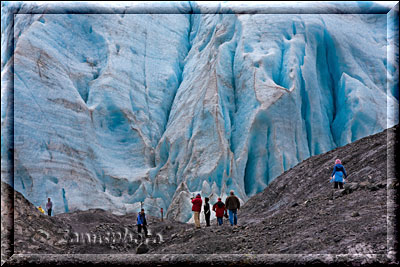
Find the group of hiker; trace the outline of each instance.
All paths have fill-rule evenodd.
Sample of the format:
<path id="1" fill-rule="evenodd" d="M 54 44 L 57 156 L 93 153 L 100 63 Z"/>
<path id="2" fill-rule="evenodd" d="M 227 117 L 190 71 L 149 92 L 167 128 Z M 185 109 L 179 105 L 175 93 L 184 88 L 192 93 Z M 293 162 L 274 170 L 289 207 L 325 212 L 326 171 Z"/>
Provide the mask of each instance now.
<path id="1" fill-rule="evenodd" d="M 223 217 L 229 218 L 230 225 L 232 226 L 237 225 L 237 212 L 240 208 L 240 201 L 235 195 L 232 189 L 229 196 L 225 199 L 225 204 L 220 197 L 218 200 L 212 207 L 212 211 L 214 211 L 216 216 L 218 225 L 223 225 Z M 337 188 L 343 189 L 343 184 L 346 182 L 347 174 L 344 167 L 339 159 L 336 159 L 334 168 L 332 173 L 330 177 L 330 182 L 334 182 L 334 189 L 339 189 Z M 201 228 L 200 223 L 200 215 L 202 207 L 202 199 L 200 194 L 197 194 L 195 198 L 191 198 L 192 209 L 194 213 L 195 228 Z M 141 234 L 143 228 L 146 237 L 148 237 L 147 223 L 143 207 L 138 214 L 137 221 L 138 233 Z M 210 226 L 210 220 L 211 214 L 210 209 L 209 198 L 205 196 L 204 213 L 206 222 L 206 226 Z M 49 197 L 46 204 L 46 208 L 48 216 L 51 216 L 53 203 Z M 38 208 L 41 213 L 46 213 L 40 205 Z"/>
<path id="2" fill-rule="evenodd" d="M 234 195 L 234 191 L 230 190 L 230 195 L 226 198 L 225 203 L 219 197 L 217 202 L 213 205 L 212 209 L 216 214 L 217 221 L 218 225 L 223 225 L 223 217 L 229 218 L 231 226 L 237 225 L 237 212 L 240 208 L 240 202 L 238 198 Z M 343 165 L 342 164 L 340 159 L 336 159 L 333 171 L 330 177 L 330 182 L 334 182 L 334 189 L 343 189 L 343 185 L 346 183 L 347 174 Z M 194 213 L 195 228 L 201 228 L 200 223 L 200 215 L 202 202 L 201 195 L 197 193 L 196 197 L 191 199 L 192 205 L 192 210 Z M 210 211 L 209 198 L 205 197 L 204 213 L 206 222 L 206 226 L 210 226 Z"/>
<path id="3" fill-rule="evenodd" d="M 229 196 L 225 199 L 225 204 L 220 197 L 218 200 L 212 207 L 212 211 L 214 211 L 216 216 L 218 225 L 223 225 L 223 217 L 228 218 L 231 226 L 237 225 L 237 212 L 240 208 L 240 201 L 235 195 L 232 189 Z M 343 189 L 343 186 L 346 181 L 347 175 L 344 167 L 339 159 L 336 159 L 333 171 L 330 177 L 330 182 L 334 182 L 334 189 Z M 197 194 L 196 197 L 191 198 L 192 208 L 194 215 L 195 228 L 201 228 L 200 223 L 200 215 L 202 208 L 202 204 L 203 202 L 200 194 Z M 142 208 L 138 215 L 137 220 L 138 233 L 142 233 L 141 232 L 143 228 L 146 238 L 148 236 L 147 225 L 144 210 Z M 211 215 L 210 208 L 209 198 L 205 197 L 204 211 L 206 226 L 210 226 L 210 219 Z"/>
<path id="4" fill-rule="evenodd" d="M 231 226 L 237 225 L 237 212 L 240 208 L 240 201 L 235 195 L 232 189 L 229 196 L 225 199 L 225 204 L 220 197 L 218 200 L 212 207 L 212 211 L 214 211 L 216 216 L 218 225 L 222 225 L 224 217 L 228 218 Z M 339 159 L 336 159 L 333 171 L 330 177 L 330 182 L 334 182 L 334 189 L 343 189 L 343 184 L 346 182 L 347 174 L 344 167 Z M 202 199 L 200 194 L 197 194 L 195 198 L 191 198 L 192 209 L 194 213 L 195 228 L 201 228 L 200 223 L 200 215 L 202 207 Z M 145 213 L 143 207 L 138 214 L 137 219 L 138 234 L 141 234 L 143 228 L 145 237 L 148 237 L 148 233 L 147 224 Z M 206 222 L 206 226 L 210 226 L 210 220 L 211 214 L 210 209 L 209 198 L 205 196 L 204 213 Z M 48 198 L 48 202 L 46 204 L 46 208 L 48 216 L 51 216 L 53 204 L 50 198 Z M 39 211 L 45 214 L 45 212 L 41 206 L 38 206 Z"/>
<path id="5" fill-rule="evenodd" d="M 231 226 L 237 225 L 237 212 L 240 208 L 240 201 L 235 195 L 233 190 L 231 190 L 229 195 L 226 199 L 224 204 L 221 198 L 218 198 L 218 201 L 213 205 L 212 209 L 216 214 L 218 226 L 223 224 L 223 217 L 228 217 L 230 222 Z M 196 197 L 191 199 L 192 205 L 192 210 L 194 213 L 195 228 L 201 228 L 200 223 L 200 214 L 202 206 L 202 202 L 201 195 L 197 193 Z M 206 226 L 210 226 L 210 209 L 209 198 L 205 197 L 204 213 L 206 222 Z"/>
<path id="6" fill-rule="evenodd" d="M 237 212 L 240 208 L 240 202 L 238 198 L 234 195 L 234 191 L 230 190 L 230 195 L 226 198 L 225 203 L 219 197 L 217 202 L 212 206 L 212 209 L 216 214 L 218 226 L 223 224 L 223 217 L 229 217 L 229 221 L 232 226 L 237 225 Z M 196 198 L 192 198 L 192 211 L 194 212 L 195 228 L 201 228 L 200 223 L 200 214 L 202 206 L 202 202 L 201 195 L 197 194 Z M 143 207 L 137 217 L 137 222 L 138 234 L 142 234 L 142 228 L 144 231 L 144 236 L 148 238 L 148 234 L 147 223 L 145 213 Z M 207 226 L 210 226 L 210 206 L 208 197 L 205 198 L 204 212 Z"/>
<path id="7" fill-rule="evenodd" d="M 46 207 L 45 207 L 47 211 L 48 216 L 51 216 L 52 211 L 52 207 L 53 203 L 52 203 L 50 198 L 48 198 L 48 202 L 46 203 Z M 41 206 L 38 207 L 38 208 L 41 213 L 45 214 L 45 212 Z"/>

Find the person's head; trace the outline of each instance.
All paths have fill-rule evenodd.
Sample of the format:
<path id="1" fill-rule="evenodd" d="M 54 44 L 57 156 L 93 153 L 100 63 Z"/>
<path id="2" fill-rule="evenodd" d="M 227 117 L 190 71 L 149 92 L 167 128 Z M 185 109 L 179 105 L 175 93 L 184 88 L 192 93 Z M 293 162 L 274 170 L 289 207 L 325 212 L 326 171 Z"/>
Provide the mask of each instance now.
<path id="1" fill-rule="evenodd" d="M 48 202 L 52 201 L 50 200 L 52 199 L 48 198 Z"/>
<path id="2" fill-rule="evenodd" d="M 205 197 L 205 202 L 208 203 L 209 202 L 209 198 L 207 197 Z"/>
<path id="3" fill-rule="evenodd" d="M 221 198 L 218 198 L 218 201 L 221 201 Z"/>
<path id="4" fill-rule="evenodd" d="M 196 195 L 197 198 L 201 198 L 201 195 L 199 194 Z"/>
<path id="5" fill-rule="evenodd" d="M 144 214 L 144 209 L 142 208 L 140 213 L 143 214 Z"/>
<path id="6" fill-rule="evenodd" d="M 340 159 L 336 159 L 335 162 L 335 164 L 342 164 Z"/>
<path id="7" fill-rule="evenodd" d="M 230 195 L 234 195 L 234 191 L 232 189 L 230 192 Z"/>
<path id="8" fill-rule="evenodd" d="M 38 207 L 41 208 L 41 206 Z"/>

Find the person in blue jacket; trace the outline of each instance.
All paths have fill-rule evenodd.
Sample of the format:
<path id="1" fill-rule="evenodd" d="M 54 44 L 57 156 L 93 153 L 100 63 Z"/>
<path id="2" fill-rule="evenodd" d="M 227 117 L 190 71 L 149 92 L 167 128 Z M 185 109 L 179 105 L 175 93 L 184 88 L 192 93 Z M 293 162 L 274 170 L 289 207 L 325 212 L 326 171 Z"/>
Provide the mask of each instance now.
<path id="1" fill-rule="evenodd" d="M 147 224 L 147 223 L 145 215 L 144 209 L 141 209 L 141 212 L 138 213 L 137 221 L 138 233 L 141 234 L 141 232 L 142 228 L 143 228 L 145 235 L 145 237 L 148 237 Z"/>
<path id="2" fill-rule="evenodd" d="M 347 178 L 347 174 L 344 167 L 339 159 L 336 159 L 335 164 L 330 180 L 330 182 L 334 182 L 334 188 L 336 189 L 338 188 L 343 189 L 343 185 L 345 182 L 344 178 L 342 177 Z"/>

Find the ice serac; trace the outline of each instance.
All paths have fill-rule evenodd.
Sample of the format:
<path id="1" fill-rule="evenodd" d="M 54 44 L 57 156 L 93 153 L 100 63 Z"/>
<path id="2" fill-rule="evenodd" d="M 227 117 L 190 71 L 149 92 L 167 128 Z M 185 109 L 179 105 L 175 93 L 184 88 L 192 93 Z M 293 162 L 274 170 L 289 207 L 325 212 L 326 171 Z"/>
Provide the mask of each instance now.
<path id="1" fill-rule="evenodd" d="M 382 130 L 398 121 L 397 114 L 387 114 L 386 107 L 390 104 L 398 107 L 398 99 L 386 88 L 386 22 L 386 15 L 367 14 L 361 15 L 345 14 L 323 15 L 241 14 L 194 14 L 192 18 L 192 28 L 191 33 L 192 47 L 187 58 L 183 74 L 184 78 L 174 102 L 166 131 L 156 151 L 156 162 L 160 168 L 155 181 L 166 181 L 175 176 L 175 185 L 186 184 L 189 192 L 201 192 L 205 195 L 210 195 L 210 187 L 215 182 L 217 190 L 211 197 L 212 201 L 234 189 L 242 200 L 262 190 L 277 176 L 310 156 L 320 154 Z M 177 193 L 172 200 L 174 206 L 183 199 Z M 199 7 L 198 13 L 207 13 Z M 168 214 L 175 216 L 175 209 Z M 189 206 L 187 201 L 180 205 Z"/>
<path id="2" fill-rule="evenodd" d="M 43 14 L 47 5 L 2 3 L 2 66 L 1 143 L 2 179 L 9 183 L 10 164 L 14 158 L 14 187 L 35 205 L 43 205 L 47 197 L 53 198 L 55 213 L 92 208 L 105 208 L 117 213 L 137 212 L 142 203 L 149 213 L 159 216 L 159 209 L 164 208 L 169 218 L 185 221 L 191 221 L 190 197 L 198 193 L 210 197 L 212 203 L 234 190 L 242 202 L 265 188 L 274 178 L 308 157 L 328 151 L 397 124 L 399 115 L 392 111 L 398 109 L 398 52 L 398 36 L 386 33 L 399 27 L 384 14 L 248 14 L 237 12 L 226 3 L 203 4 L 182 2 L 162 4 L 161 9 L 176 14 L 128 14 L 146 12 L 145 5 L 110 8 L 101 7 L 102 14 L 94 14 L 96 7 L 85 6 L 85 14 Z M 327 2 L 319 7 L 321 11 L 350 8 L 343 4 L 342 8 Z M 373 10 L 371 6 L 352 6 L 351 13 L 364 9 Z M 8 19 L 11 13 L 17 13 L 13 21 Z M 14 37 L 10 32 L 14 22 Z"/>

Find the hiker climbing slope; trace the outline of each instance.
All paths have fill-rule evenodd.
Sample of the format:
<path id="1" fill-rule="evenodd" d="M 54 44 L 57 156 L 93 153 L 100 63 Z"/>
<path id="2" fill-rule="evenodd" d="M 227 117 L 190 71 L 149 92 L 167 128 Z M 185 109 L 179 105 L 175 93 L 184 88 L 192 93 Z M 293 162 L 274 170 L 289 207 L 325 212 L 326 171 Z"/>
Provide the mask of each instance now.
<path id="1" fill-rule="evenodd" d="M 336 159 L 335 164 L 330 180 L 330 182 L 334 182 L 334 188 L 336 189 L 338 188 L 343 189 L 343 185 L 345 182 L 344 178 L 343 180 L 343 175 L 346 179 L 347 178 L 347 174 L 344 167 L 341 162 L 340 159 Z"/>

